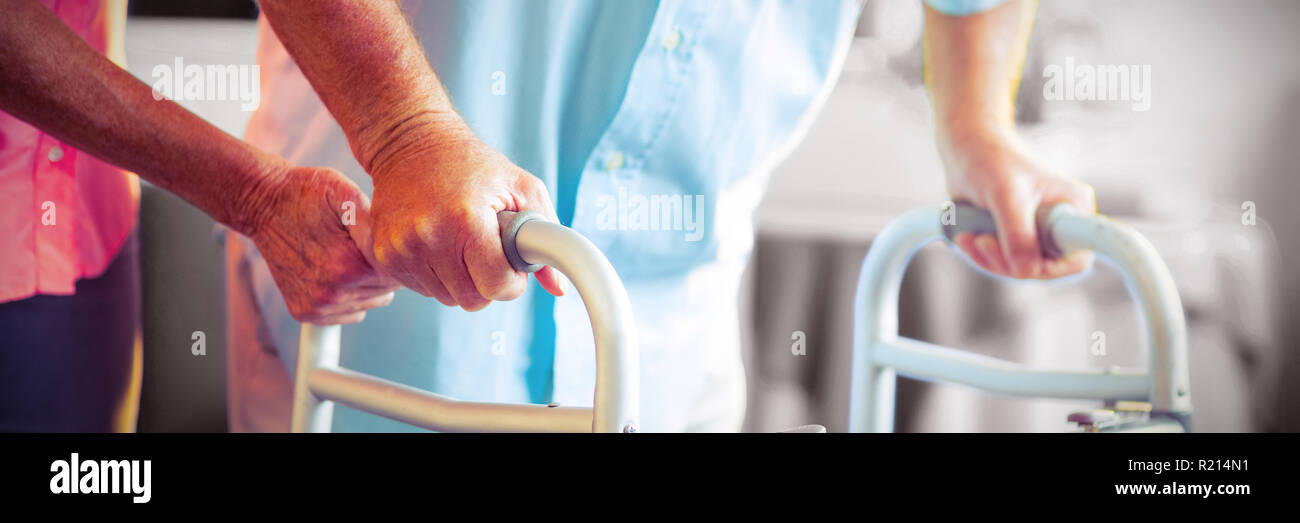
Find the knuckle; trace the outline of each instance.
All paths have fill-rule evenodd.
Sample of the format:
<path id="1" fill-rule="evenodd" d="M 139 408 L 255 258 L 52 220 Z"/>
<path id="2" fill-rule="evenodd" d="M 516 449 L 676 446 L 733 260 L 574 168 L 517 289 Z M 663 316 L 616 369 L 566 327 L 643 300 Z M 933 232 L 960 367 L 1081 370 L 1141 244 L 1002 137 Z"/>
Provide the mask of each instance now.
<path id="1" fill-rule="evenodd" d="M 455 225 L 462 229 L 474 225 L 478 222 L 478 212 L 476 212 L 476 207 L 468 203 L 461 203 L 451 207 L 449 213 L 449 217 Z"/>
<path id="2" fill-rule="evenodd" d="M 422 218 L 412 224 L 409 228 L 396 236 L 401 239 L 401 245 L 397 246 L 403 256 L 409 257 L 415 256 L 419 253 L 427 253 L 431 247 L 438 245 L 441 235 L 437 234 L 441 228 L 430 219 Z"/>
<path id="3" fill-rule="evenodd" d="M 519 176 L 519 181 L 517 185 L 517 189 L 523 197 L 523 206 L 528 207 L 543 207 L 549 200 L 549 192 L 544 182 L 539 178 L 529 173 L 525 172 Z"/>
<path id="4" fill-rule="evenodd" d="M 377 263 L 383 266 L 390 266 L 393 260 L 392 258 L 393 252 L 390 246 L 385 242 L 376 242 L 373 248 L 373 253 Z"/>
<path id="5" fill-rule="evenodd" d="M 405 234 L 401 235 L 406 241 L 425 242 L 432 242 L 437 240 L 437 232 L 440 228 L 438 224 L 434 218 L 429 216 L 422 216 L 414 219 L 410 228 Z"/>

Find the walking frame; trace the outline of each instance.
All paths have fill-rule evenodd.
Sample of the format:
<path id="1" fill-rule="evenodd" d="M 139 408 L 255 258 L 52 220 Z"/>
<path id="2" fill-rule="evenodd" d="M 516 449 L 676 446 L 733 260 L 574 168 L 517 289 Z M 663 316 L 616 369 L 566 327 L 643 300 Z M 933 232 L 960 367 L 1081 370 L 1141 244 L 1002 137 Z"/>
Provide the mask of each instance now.
<path id="1" fill-rule="evenodd" d="M 1107 408 L 1072 414 L 1068 419 L 1091 431 L 1189 431 L 1192 410 L 1189 386 L 1186 327 L 1183 311 L 1173 279 L 1152 245 L 1133 228 L 1099 215 L 1079 215 L 1068 205 L 1056 205 L 1047 216 L 1045 234 L 1040 234 L 1047 255 L 1090 249 L 1115 264 L 1136 300 L 1147 327 L 1148 367 L 1145 372 L 1119 371 L 1098 372 L 1045 370 L 898 336 L 898 295 L 904 271 L 914 251 L 934 240 L 963 232 L 992 233 L 996 231 L 991 214 L 970 206 L 948 204 L 943 207 L 917 209 L 895 219 L 876 237 L 862 267 L 856 297 L 850 416 L 850 429 L 855 432 L 892 432 L 897 373 L 921 380 L 959 384 L 990 392 L 1018 396 L 1102 400 Z M 951 219 L 944 223 L 945 212 Z"/>
<path id="2" fill-rule="evenodd" d="M 1145 372 L 1045 370 L 898 336 L 898 295 L 904 271 L 914 251 L 932 241 L 964 232 L 991 233 L 996 230 L 988 212 L 962 205 L 914 210 L 895 219 L 875 238 L 861 270 L 856 300 L 849 430 L 856 432 L 892 432 L 897 373 L 922 380 L 959 384 L 994 393 L 1033 397 L 1102 400 L 1107 408 L 1070 415 L 1070 420 L 1091 431 L 1189 431 L 1192 411 L 1187 363 L 1187 337 L 1184 315 L 1173 279 L 1151 244 L 1132 228 L 1102 216 L 1077 214 L 1067 205 L 1058 205 L 1049 212 L 1042 238 L 1047 255 L 1089 249 L 1111 261 L 1125 278 L 1147 324 L 1148 367 Z M 506 257 L 514 268 L 529 274 L 549 264 L 568 278 L 579 292 L 591 321 L 596 351 L 596 384 L 592 408 L 463 401 L 339 367 L 340 326 L 302 325 L 293 394 L 292 432 L 329 432 L 336 403 L 424 428 L 441 431 L 544 432 L 637 432 L 639 383 L 636 330 L 627 294 L 614 268 L 593 244 L 577 232 L 530 212 L 505 212 L 498 214 Z M 954 219 L 944 224 L 945 212 Z"/>
<path id="3" fill-rule="evenodd" d="M 514 269 L 529 273 L 549 264 L 571 281 L 585 303 L 595 339 L 596 379 L 593 408 L 463 401 L 339 367 L 340 326 L 302 324 L 293 393 L 291 431 L 296 432 L 330 432 L 334 404 L 337 403 L 423 428 L 440 431 L 545 432 L 636 432 L 638 428 L 639 361 L 634 320 L 626 291 L 610 263 L 590 241 L 571 229 L 544 219 L 534 212 L 499 212 L 504 251 Z"/>

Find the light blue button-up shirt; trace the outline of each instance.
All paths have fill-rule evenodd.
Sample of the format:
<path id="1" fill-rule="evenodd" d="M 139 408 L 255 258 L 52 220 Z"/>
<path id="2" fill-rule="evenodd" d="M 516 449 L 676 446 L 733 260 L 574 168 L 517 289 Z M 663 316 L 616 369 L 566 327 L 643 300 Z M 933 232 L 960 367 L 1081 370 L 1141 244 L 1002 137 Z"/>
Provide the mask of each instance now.
<path id="1" fill-rule="evenodd" d="M 642 426 L 648 431 L 739 429 L 745 397 L 736 296 L 752 242 L 751 217 L 769 172 L 808 124 L 846 54 L 858 13 L 858 3 L 849 0 L 785 1 L 543 1 L 475 0 L 442 2 L 407 1 L 406 6 L 427 55 L 459 111 L 480 138 L 547 183 L 562 222 L 588 237 L 610 260 L 627 287 L 637 321 L 641 356 Z M 594 383 L 594 351 L 589 322 L 577 295 L 554 299 L 533 283 L 524 297 L 469 314 L 403 289 L 391 306 L 371 311 L 364 323 L 343 328 L 342 366 L 465 400 L 591 405 Z M 346 173 L 369 192 L 370 180 L 350 155 L 345 137 L 275 40 L 265 30 L 260 57 L 266 94 L 249 127 L 250 140 L 301 165 L 329 165 Z M 252 277 L 262 315 L 291 374 L 298 331 L 263 264 L 256 262 Z M 334 430 L 406 430 L 401 425 L 340 406 L 334 417 Z"/>

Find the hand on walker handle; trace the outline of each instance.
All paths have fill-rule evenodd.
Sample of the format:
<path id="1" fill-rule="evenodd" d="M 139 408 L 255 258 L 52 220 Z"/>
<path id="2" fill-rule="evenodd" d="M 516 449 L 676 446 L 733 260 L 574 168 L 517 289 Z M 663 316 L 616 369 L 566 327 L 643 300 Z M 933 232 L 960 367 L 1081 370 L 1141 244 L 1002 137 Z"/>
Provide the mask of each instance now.
<path id="1" fill-rule="evenodd" d="M 509 260 L 509 266 L 523 274 L 541 270 L 540 263 L 573 279 L 591 323 L 596 365 L 592 407 L 559 407 L 466 401 L 450 398 L 339 367 L 340 327 L 303 324 L 301 328 L 291 426 L 295 432 L 329 431 L 334 402 L 428 429 L 443 431 L 495 431 L 634 432 L 638 431 L 639 379 L 636 325 L 630 302 L 616 271 L 596 246 L 577 232 L 551 221 L 543 213 L 502 211 L 495 216 L 502 250 L 495 254 Z"/>
<path id="2" fill-rule="evenodd" d="M 947 202 L 942 207 L 943 213 L 940 218 L 944 235 L 949 241 L 956 242 L 956 238 L 960 236 L 968 237 L 972 236 L 989 235 L 996 236 L 998 229 L 992 213 L 965 202 Z M 1052 213 L 1060 206 L 1065 212 L 1076 213 L 1072 205 L 1061 203 L 1050 206 L 1044 205 L 1038 208 L 1036 221 L 1040 252 L 1042 257 L 1046 259 L 1058 258 L 1067 254 L 1057 243 L 1053 237 L 1049 221 Z"/>
<path id="3" fill-rule="evenodd" d="M 374 252 L 378 269 L 413 290 L 449 306 L 459 306 L 468 311 L 480 310 L 494 300 L 514 300 L 524 292 L 529 276 L 512 268 L 504 256 L 498 212 L 533 210 L 552 222 L 558 222 L 545 184 L 482 142 L 460 123 L 449 123 L 446 127 L 399 139 L 369 167 L 374 183 Z M 552 268 L 544 268 L 535 273 L 540 284 L 555 296 L 564 295 L 563 285 Z"/>
<path id="4" fill-rule="evenodd" d="M 1092 252 L 1082 251 L 1053 257 L 1044 251 L 1039 228 L 1044 225 L 1047 212 L 1058 203 L 1070 203 L 1079 213 L 1090 214 L 1096 211 L 1095 195 L 1091 187 L 1078 181 L 1052 174 L 1027 153 L 1015 138 L 1000 136 L 943 147 L 948 189 L 955 202 L 967 202 L 990 213 L 996 226 L 995 230 L 958 234 L 952 240 L 977 265 L 994 274 L 1025 279 L 1052 279 L 1082 272 L 1092 264 Z"/>

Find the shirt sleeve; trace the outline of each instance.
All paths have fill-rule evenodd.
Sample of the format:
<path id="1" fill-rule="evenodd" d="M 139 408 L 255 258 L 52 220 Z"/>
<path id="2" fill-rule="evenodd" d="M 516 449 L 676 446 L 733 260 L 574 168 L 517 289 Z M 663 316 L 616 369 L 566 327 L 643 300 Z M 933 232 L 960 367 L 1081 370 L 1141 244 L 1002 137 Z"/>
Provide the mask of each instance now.
<path id="1" fill-rule="evenodd" d="M 925 0 L 925 3 L 936 10 L 944 14 L 954 16 L 964 16 L 983 12 L 991 9 L 1003 3 L 1006 0 Z"/>

